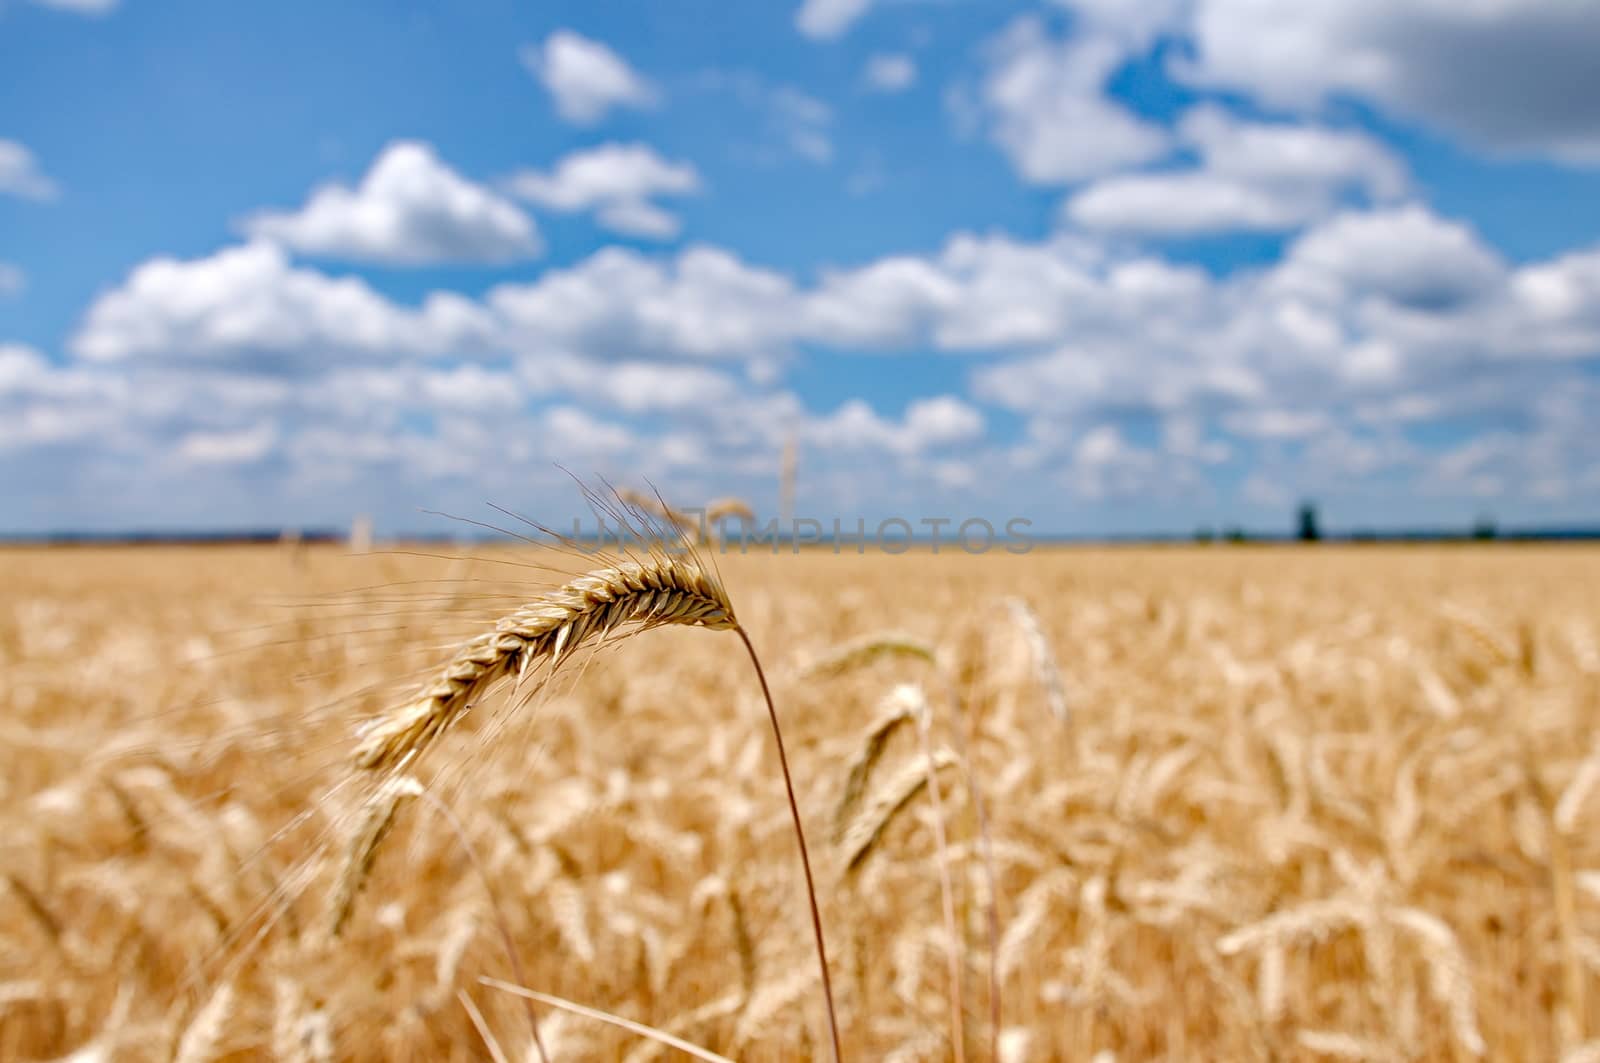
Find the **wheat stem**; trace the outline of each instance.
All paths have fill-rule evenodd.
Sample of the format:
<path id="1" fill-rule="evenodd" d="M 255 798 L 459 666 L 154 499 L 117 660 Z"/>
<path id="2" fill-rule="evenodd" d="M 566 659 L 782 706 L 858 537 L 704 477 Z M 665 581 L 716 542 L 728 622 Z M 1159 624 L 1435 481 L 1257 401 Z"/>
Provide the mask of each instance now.
<path id="1" fill-rule="evenodd" d="M 934 815 L 935 855 L 939 878 L 942 912 L 947 940 L 946 947 L 951 1008 L 951 1037 L 955 1063 L 965 1063 L 965 1002 L 961 939 L 957 929 L 942 797 L 937 778 L 936 756 L 931 733 L 931 709 L 920 687 L 912 687 L 919 710 L 914 715 L 926 766 L 926 783 Z"/>
<path id="2" fill-rule="evenodd" d="M 822 924 L 803 826 L 784 747 L 778 717 L 765 674 L 752 642 L 743 627 L 736 624 L 734 628 L 742 640 L 756 671 L 769 714 L 802 863 L 808 900 L 827 1012 L 833 1060 L 837 1063 L 842 1059 L 842 1052 Z"/>

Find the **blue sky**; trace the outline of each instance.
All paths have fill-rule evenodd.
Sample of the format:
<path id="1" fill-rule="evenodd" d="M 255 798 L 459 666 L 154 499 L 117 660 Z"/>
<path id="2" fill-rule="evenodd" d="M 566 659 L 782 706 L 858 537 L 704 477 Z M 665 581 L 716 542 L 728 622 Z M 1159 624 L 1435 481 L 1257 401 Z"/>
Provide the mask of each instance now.
<path id="1" fill-rule="evenodd" d="M 419 508 L 479 512 L 485 500 L 561 518 L 578 504 L 561 466 L 629 484 L 647 480 L 681 503 L 737 493 L 772 513 L 784 441 L 799 445 L 801 511 L 823 517 L 1024 516 L 1055 533 L 1182 531 L 1207 523 L 1287 528 L 1297 499 L 1316 498 L 1332 526 L 1600 521 L 1600 188 L 1600 19 L 1568 0 L 1307 0 L 1294 6 L 1262 0 L 792 0 L 782 3 L 527 4 L 488 0 L 443 5 L 0 0 L 0 531 L 344 524 L 365 511 L 385 530 L 440 530 Z"/>

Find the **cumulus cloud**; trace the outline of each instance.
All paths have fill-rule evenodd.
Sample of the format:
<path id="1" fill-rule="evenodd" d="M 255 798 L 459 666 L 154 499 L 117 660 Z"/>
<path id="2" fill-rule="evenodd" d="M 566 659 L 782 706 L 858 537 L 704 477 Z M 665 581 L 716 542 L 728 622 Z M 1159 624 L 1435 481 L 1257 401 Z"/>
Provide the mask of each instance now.
<path id="1" fill-rule="evenodd" d="M 1003 237 L 956 236 L 935 257 L 893 256 L 850 270 L 829 272 L 807 297 L 805 315 L 807 335 L 826 342 L 888 349 L 925 343 L 951 351 L 993 350 L 1044 344 L 1061 335 L 1079 314 L 1091 314 L 1102 291 L 1091 270 L 1104 254 L 1089 243 L 1063 238 L 1037 245 Z"/>
<path id="2" fill-rule="evenodd" d="M 20 392 L 31 383 L 47 375 L 49 366 L 43 356 L 33 348 L 18 343 L 0 343 L 0 396 Z"/>
<path id="3" fill-rule="evenodd" d="M 461 176 L 440 160 L 430 145 L 414 141 L 397 141 L 384 148 L 356 189 L 334 183 L 320 186 L 300 210 L 291 212 L 264 211 L 246 218 L 240 226 L 247 235 L 277 242 L 308 255 L 400 265 L 464 262 L 501 263 L 535 256 L 542 248 L 534 222 L 512 202 Z"/>
<path id="4" fill-rule="evenodd" d="M 40 6 L 74 14 L 96 16 L 108 14 L 118 6 L 120 0 L 32 0 L 32 2 Z"/>
<path id="5" fill-rule="evenodd" d="M 1247 90 L 1273 105 L 1312 108 L 1337 95 L 1362 97 L 1495 150 L 1542 153 L 1583 162 L 1600 162 L 1600 113 L 1590 102 L 1600 96 L 1600 22 L 1590 5 L 1562 0 L 1481 0 L 1456 4 L 1424 0 L 1312 0 L 1288 5 L 1269 0 L 1196 0 L 1191 20 L 1195 58 L 1180 68 L 1198 83 Z"/>
<path id="6" fill-rule="evenodd" d="M 1425 310 L 1447 310 L 1472 300 L 1504 282 L 1506 267 L 1465 224 L 1439 218 L 1419 205 L 1381 211 L 1345 214 L 1306 234 L 1291 247 L 1276 275 L 1289 288 L 1302 285 L 1325 294 L 1350 297 L 1377 296 L 1402 306 Z"/>
<path id="7" fill-rule="evenodd" d="M 482 308 L 455 294 L 435 293 L 414 309 L 393 304 L 356 277 L 333 278 L 311 269 L 291 267 L 284 250 L 270 243 L 254 242 L 193 260 L 155 258 L 135 268 L 122 285 L 100 296 L 90 307 L 70 345 L 73 353 L 93 363 L 137 360 L 259 364 L 268 366 L 346 358 L 386 358 L 445 353 L 485 343 L 490 329 Z"/>
<path id="8" fill-rule="evenodd" d="M 1200 161 L 1194 169 L 1111 177 L 1094 183 L 1067 201 L 1065 212 L 1072 221 L 1089 228 L 1156 235 L 1183 235 L 1244 230 L 1279 231 L 1298 227 L 1330 214 L 1345 201 L 1357 197 L 1373 203 L 1391 201 L 1407 191 L 1407 168 L 1381 144 L 1364 133 L 1305 125 L 1244 121 L 1211 104 L 1188 111 L 1177 127 L 1180 141 L 1195 151 Z"/>
<path id="9" fill-rule="evenodd" d="M 16 141 L 0 138 L 0 195 L 10 195 L 34 201 L 49 201 L 58 197 L 59 189 L 55 181 L 44 174 L 32 152 L 24 145 Z"/>
<path id="10" fill-rule="evenodd" d="M 522 373 L 532 391 L 564 393 L 594 404 L 632 414 L 692 411 L 738 400 L 740 389 L 736 380 L 724 373 L 699 366 L 643 361 L 609 362 L 596 359 L 528 357 L 521 362 Z"/>
<path id="11" fill-rule="evenodd" d="M 795 26 L 805 35 L 814 39 L 828 40 L 841 36 L 873 7 L 876 0 L 805 0 L 795 15 Z"/>
<path id="12" fill-rule="evenodd" d="M 26 281 L 25 274 L 21 268 L 10 263 L 0 261 L 0 298 L 17 295 L 24 289 Z"/>
<path id="13" fill-rule="evenodd" d="M 929 450 L 973 441 L 983 434 L 985 423 L 981 412 L 956 396 L 944 395 L 912 401 L 900 419 L 885 418 L 860 399 L 847 401 L 830 414 L 813 418 L 806 424 L 804 435 L 810 445 L 827 450 L 880 450 L 906 457 L 919 455 Z"/>
<path id="14" fill-rule="evenodd" d="M 554 31 L 540 46 L 525 46 L 520 53 L 522 62 L 553 96 L 559 116 L 573 124 L 590 125 L 600 122 L 613 107 L 646 108 L 655 104 L 658 94 L 656 88 L 607 45 L 566 29 Z"/>
<path id="15" fill-rule="evenodd" d="M 1170 135 L 1160 126 L 1145 120 L 1106 96 L 1106 82 L 1128 56 L 1128 44 L 1107 34 L 1080 32 L 1068 37 L 1052 35 L 1037 17 L 1024 16 L 1014 21 L 989 46 L 989 67 L 980 89 L 981 106 L 993 136 L 1024 180 L 1042 184 L 1073 182 L 1149 162 L 1166 154 Z"/>
<path id="16" fill-rule="evenodd" d="M 751 359 L 782 354 L 793 337 L 794 282 L 780 273 L 751 266 L 724 250 L 696 245 L 665 262 L 622 248 L 605 248 L 571 268 L 548 271 L 534 283 L 498 285 L 488 294 L 488 304 L 504 324 L 507 342 L 515 349 L 586 351 L 611 360 L 670 355 L 691 360 Z"/>
<path id="17" fill-rule="evenodd" d="M 903 92 L 915 83 L 917 76 L 916 64 L 910 56 L 902 53 L 878 53 L 869 57 L 863 72 L 864 82 L 873 90 L 886 93 Z"/>
<path id="18" fill-rule="evenodd" d="M 667 161 L 646 145 L 610 143 L 568 154 L 549 172 L 528 170 L 517 173 L 505 183 L 509 193 L 552 210 L 568 212 L 593 210 L 602 226 L 627 235 L 663 239 L 675 237 L 681 227 L 678 218 L 650 201 L 656 197 L 689 195 L 701 191 L 701 177 L 692 163 Z"/>
<path id="19" fill-rule="evenodd" d="M 1011 502 L 1042 484 L 1061 498 L 1184 498 L 1249 479 L 1302 492 L 1331 492 L 1376 473 L 1420 489 L 1579 498 L 1600 455 L 1586 440 L 1600 350 L 1600 247 L 1520 265 L 1503 260 L 1467 225 L 1410 204 L 1340 210 L 1296 235 L 1278 263 L 1219 276 L 1131 247 L 1063 233 L 1039 242 L 961 233 L 930 253 L 887 256 L 804 280 L 705 245 L 661 255 L 614 247 L 472 299 L 444 294 L 399 304 L 360 281 L 293 264 L 282 247 L 260 240 L 190 260 L 149 260 L 90 306 L 62 364 L 19 345 L 0 348 L 0 461 L 14 469 L 69 469 L 76 482 L 122 463 L 164 475 L 256 483 L 261 498 L 344 498 L 361 482 L 425 490 L 437 506 L 482 497 L 484 468 L 528 484 L 555 459 L 597 472 L 653 477 L 687 500 L 772 482 L 782 441 L 793 430 L 806 448 L 809 484 L 839 506 L 898 505 L 898 489 L 970 491 Z M 889 412 L 864 398 L 813 409 L 784 387 L 784 369 L 813 348 L 907 358 L 970 357 L 964 385 Z M 1410 434 L 1440 424 L 1483 444 L 1475 449 L 1413 445 Z"/>
<path id="20" fill-rule="evenodd" d="M 255 425 L 232 431 L 196 431 L 187 433 L 177 442 L 176 453 L 181 460 L 197 464 L 234 465 L 258 461 L 266 457 L 274 450 L 279 438 L 277 426 L 268 420 Z"/>

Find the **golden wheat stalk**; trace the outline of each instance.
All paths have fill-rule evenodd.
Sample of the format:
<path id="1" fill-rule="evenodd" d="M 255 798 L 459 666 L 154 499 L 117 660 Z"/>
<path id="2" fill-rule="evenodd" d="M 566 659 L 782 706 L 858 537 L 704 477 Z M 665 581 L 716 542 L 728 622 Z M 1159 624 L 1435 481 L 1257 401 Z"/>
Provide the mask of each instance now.
<path id="1" fill-rule="evenodd" d="M 848 767 L 844 791 L 835 809 L 834 818 L 834 841 L 841 844 L 852 817 L 865 794 L 875 768 L 882 758 L 894 734 L 913 719 L 908 707 L 902 699 L 892 697 L 885 700 L 884 709 L 868 728 L 858 749 Z"/>
<path id="2" fill-rule="evenodd" d="M 654 551 L 643 560 L 625 562 L 584 574 L 502 618 L 493 629 L 464 643 L 436 677 L 400 708 L 374 721 L 361 734 L 354 759 L 361 772 L 394 774 L 404 770 L 477 701 L 503 680 L 514 675 L 520 683 L 543 666 L 553 672 L 585 643 L 613 634 L 631 634 L 670 624 L 737 631 L 755 668 L 769 715 L 801 859 L 835 1062 L 842 1054 L 820 913 L 802 823 L 776 711 L 767 680 L 751 640 L 735 618 L 733 606 L 719 580 L 695 562 Z M 337 892 L 336 926 L 370 867 L 371 855 L 394 815 L 379 801 L 363 824 Z M 346 882 L 354 884 L 346 900 Z"/>
<path id="3" fill-rule="evenodd" d="M 926 785 L 932 806 L 936 864 L 939 876 L 942 914 L 945 926 L 948 979 L 951 1007 L 951 1043 L 956 1063 L 965 1063 L 965 1004 L 961 937 L 957 930 L 943 802 L 937 778 L 938 766 L 932 736 L 932 710 L 921 687 L 914 684 L 900 684 L 890 696 L 904 705 L 904 711 L 916 722 L 926 774 Z"/>
<path id="4" fill-rule="evenodd" d="M 892 631 L 871 634 L 836 645 L 815 659 L 802 663 L 795 678 L 803 680 L 823 676 L 835 676 L 880 659 L 895 657 L 906 657 L 934 664 L 937 657 L 935 647 L 914 635 Z"/>
<path id="5" fill-rule="evenodd" d="M 358 896 L 371 872 L 378 848 L 391 830 L 403 802 L 421 794 L 422 788 L 416 780 L 408 776 L 396 776 L 385 781 L 366 804 L 351 840 L 348 853 L 330 905 L 329 935 L 336 938 L 340 935 Z"/>
<path id="6" fill-rule="evenodd" d="M 1006 605 L 1028 648 L 1036 682 L 1044 693 L 1046 704 L 1052 715 L 1061 723 L 1070 723 L 1070 710 L 1060 671 L 1054 654 L 1037 616 L 1024 600 L 1018 598 L 1008 598 Z"/>
<path id="7" fill-rule="evenodd" d="M 449 663 L 405 705 L 373 722 L 362 734 L 355 761 L 364 770 L 399 769 L 423 752 L 448 727 L 501 680 L 515 674 L 520 682 L 544 664 L 557 667 L 568 653 L 585 642 L 627 628 L 637 631 L 676 623 L 726 631 L 737 627 L 731 603 L 717 579 L 692 562 L 670 557 L 652 557 L 643 562 L 632 561 L 587 573 L 502 618 L 494 628 L 461 645 Z"/>
<path id="8" fill-rule="evenodd" d="M 858 871 L 875 850 L 885 833 L 899 815 L 928 785 L 930 779 L 938 772 L 958 765 L 958 758 L 948 749 L 939 749 L 930 760 L 926 755 L 907 763 L 874 794 L 867 807 L 848 829 L 843 840 L 844 863 L 847 874 Z"/>

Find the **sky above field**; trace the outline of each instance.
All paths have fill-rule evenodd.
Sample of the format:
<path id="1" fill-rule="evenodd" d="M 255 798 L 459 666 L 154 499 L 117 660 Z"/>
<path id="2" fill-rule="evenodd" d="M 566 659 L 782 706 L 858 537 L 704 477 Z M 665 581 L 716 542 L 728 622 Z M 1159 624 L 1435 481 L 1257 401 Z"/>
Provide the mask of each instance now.
<path id="1" fill-rule="evenodd" d="M 1315 498 L 1329 527 L 1600 521 L 1600 16 L 1574 0 L 828 0 L 596 3 L 138 0 L 0 0 L 0 530 L 342 526 L 364 511 L 384 530 L 450 531 L 422 508 L 482 515 L 485 500 L 561 522 L 581 508 L 566 472 L 656 487 L 682 504 L 734 493 L 773 513 L 784 441 L 799 449 L 798 511 L 820 518 L 1026 517 L 1050 533 L 1183 532 L 1202 525 L 1288 529 L 1296 501 Z"/>

